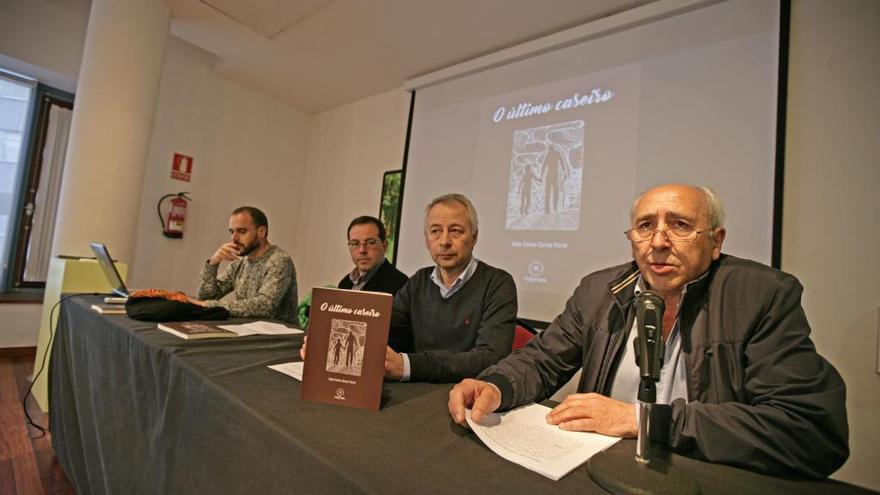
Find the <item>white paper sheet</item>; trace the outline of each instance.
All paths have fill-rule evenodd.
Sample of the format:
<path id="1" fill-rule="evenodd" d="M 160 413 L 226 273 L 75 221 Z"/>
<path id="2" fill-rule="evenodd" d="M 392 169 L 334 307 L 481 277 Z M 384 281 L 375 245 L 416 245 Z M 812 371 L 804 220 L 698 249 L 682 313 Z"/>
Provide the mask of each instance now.
<path id="1" fill-rule="evenodd" d="M 471 410 L 466 410 L 466 419 L 471 428 L 488 447 L 502 457 L 554 480 L 558 480 L 585 462 L 591 457 L 616 443 L 621 439 L 593 433 L 565 431 L 547 423 L 545 418 L 550 408 L 537 404 L 532 404 L 502 413 L 492 413 L 483 418 L 479 424 L 471 420 Z"/>
<path id="2" fill-rule="evenodd" d="M 304 333 L 299 329 L 288 327 L 282 324 L 274 323 L 263 321 L 256 321 L 238 325 L 219 325 L 220 328 L 234 332 L 240 336 L 243 336 L 259 334 L 272 335 L 295 334 Z"/>
<path id="3" fill-rule="evenodd" d="M 269 368 L 287 375 L 292 377 L 300 381 L 302 381 L 303 370 L 304 366 L 304 362 L 300 361 L 298 362 L 294 362 L 284 363 L 276 365 L 268 365 Z"/>

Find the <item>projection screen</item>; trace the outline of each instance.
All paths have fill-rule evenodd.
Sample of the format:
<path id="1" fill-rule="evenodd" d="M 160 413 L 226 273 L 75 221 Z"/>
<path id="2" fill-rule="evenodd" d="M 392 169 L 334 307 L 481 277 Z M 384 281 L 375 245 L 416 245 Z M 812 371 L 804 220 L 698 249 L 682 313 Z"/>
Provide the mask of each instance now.
<path id="1" fill-rule="evenodd" d="M 397 257 L 397 266 L 408 274 L 432 263 L 423 240 L 424 207 L 433 197 L 449 192 L 465 193 L 474 203 L 480 218 L 475 257 L 511 273 L 517 284 L 521 317 L 546 322 L 556 317 L 584 274 L 632 259 L 628 240 L 624 237 L 632 201 L 639 192 L 659 183 L 682 182 L 708 185 L 716 190 L 727 208 L 725 252 L 770 263 L 772 251 L 777 134 L 777 89 L 779 81 L 780 5 L 774 0 L 732 0 L 720 2 L 659 2 L 483 59 L 487 67 L 474 69 L 481 61 L 464 65 L 451 77 L 448 71 L 411 81 L 408 86 L 416 92 L 406 169 Z"/>

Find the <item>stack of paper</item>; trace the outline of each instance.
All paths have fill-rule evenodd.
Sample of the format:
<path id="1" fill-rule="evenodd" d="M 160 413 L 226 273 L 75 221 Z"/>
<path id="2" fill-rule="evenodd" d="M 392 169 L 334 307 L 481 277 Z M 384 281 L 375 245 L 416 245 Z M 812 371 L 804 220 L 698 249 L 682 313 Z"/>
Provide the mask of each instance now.
<path id="1" fill-rule="evenodd" d="M 532 404 L 503 413 L 490 413 L 478 424 L 471 419 L 471 410 L 466 411 L 467 422 L 480 439 L 492 450 L 502 457 L 554 480 L 558 480 L 595 455 L 609 447 L 621 439 L 593 433 L 565 431 L 546 422 L 546 416 L 551 409 L 538 404 Z"/>
<path id="2" fill-rule="evenodd" d="M 235 325 L 219 325 L 220 328 L 231 331 L 240 336 L 254 335 L 259 334 L 272 335 L 295 334 L 304 333 L 299 329 L 288 327 L 282 324 L 263 321 L 250 322 L 250 323 Z"/>

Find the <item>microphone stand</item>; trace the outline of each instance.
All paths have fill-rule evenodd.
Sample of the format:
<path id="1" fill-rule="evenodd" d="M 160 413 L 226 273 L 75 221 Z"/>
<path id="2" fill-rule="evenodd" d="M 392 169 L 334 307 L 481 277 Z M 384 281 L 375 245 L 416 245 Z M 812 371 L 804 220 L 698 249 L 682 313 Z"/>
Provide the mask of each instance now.
<path id="1" fill-rule="evenodd" d="M 651 461 L 650 450 L 650 415 L 652 407 L 656 402 L 656 383 L 649 377 L 641 377 L 638 396 L 639 402 L 639 418 L 636 448 L 636 460 L 641 463 L 647 464 Z"/>
<path id="2" fill-rule="evenodd" d="M 610 492 L 634 494 L 657 493 L 696 494 L 700 493 L 699 487 L 694 480 L 671 462 L 672 458 L 668 455 L 653 456 L 650 447 L 650 421 L 651 411 L 656 402 L 656 384 L 659 380 L 663 362 L 664 344 L 662 333 L 662 319 L 664 311 L 664 300 L 656 294 L 646 291 L 639 295 L 635 300 L 638 335 L 634 342 L 634 346 L 640 379 L 638 392 L 639 416 L 634 459 L 629 449 L 611 448 L 591 458 L 588 462 L 589 476 L 599 485 Z"/>
<path id="3" fill-rule="evenodd" d="M 637 296 L 634 302 L 636 308 L 637 336 L 634 342 L 636 360 L 639 370 L 640 381 L 638 390 L 639 412 L 639 420 L 636 450 L 636 460 L 647 465 L 650 461 L 650 415 L 652 407 L 656 402 L 656 384 L 659 380 L 663 364 L 665 343 L 662 332 L 662 324 L 665 307 L 665 301 L 658 295 L 649 291 L 645 291 Z"/>

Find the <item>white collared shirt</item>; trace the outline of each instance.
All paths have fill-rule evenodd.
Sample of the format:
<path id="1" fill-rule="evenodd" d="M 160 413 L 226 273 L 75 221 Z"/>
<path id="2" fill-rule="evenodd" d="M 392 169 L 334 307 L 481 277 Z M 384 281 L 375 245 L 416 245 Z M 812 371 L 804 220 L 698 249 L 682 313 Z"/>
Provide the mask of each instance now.
<path id="1" fill-rule="evenodd" d="M 674 326 L 665 343 L 663 363 L 659 380 L 656 386 L 656 404 L 669 404 L 674 400 L 679 398 L 688 399 L 685 359 L 681 355 L 680 321 L 677 315 Z M 640 370 L 635 358 L 634 342 L 638 334 L 637 323 L 634 319 L 626 344 L 625 353 L 620 362 L 611 389 L 611 398 L 625 402 L 636 403 L 636 410 L 638 416 L 638 391 L 640 380 Z M 638 296 L 643 290 L 644 281 L 640 275 L 634 289 L 634 295 Z M 682 290 L 679 301 L 683 301 L 687 290 L 687 284 Z"/>
<path id="2" fill-rule="evenodd" d="M 375 274 L 386 260 L 383 256 L 382 260 L 366 273 L 361 273 L 356 266 L 349 275 L 349 279 L 353 285 L 351 290 L 362 290 L 366 284 Z"/>
<path id="3" fill-rule="evenodd" d="M 431 280 L 440 288 L 440 294 L 443 299 L 447 299 L 461 288 L 471 278 L 477 267 L 478 261 L 474 256 L 463 271 L 449 287 L 445 285 L 439 272 L 439 267 L 435 266 L 430 276 Z"/>

